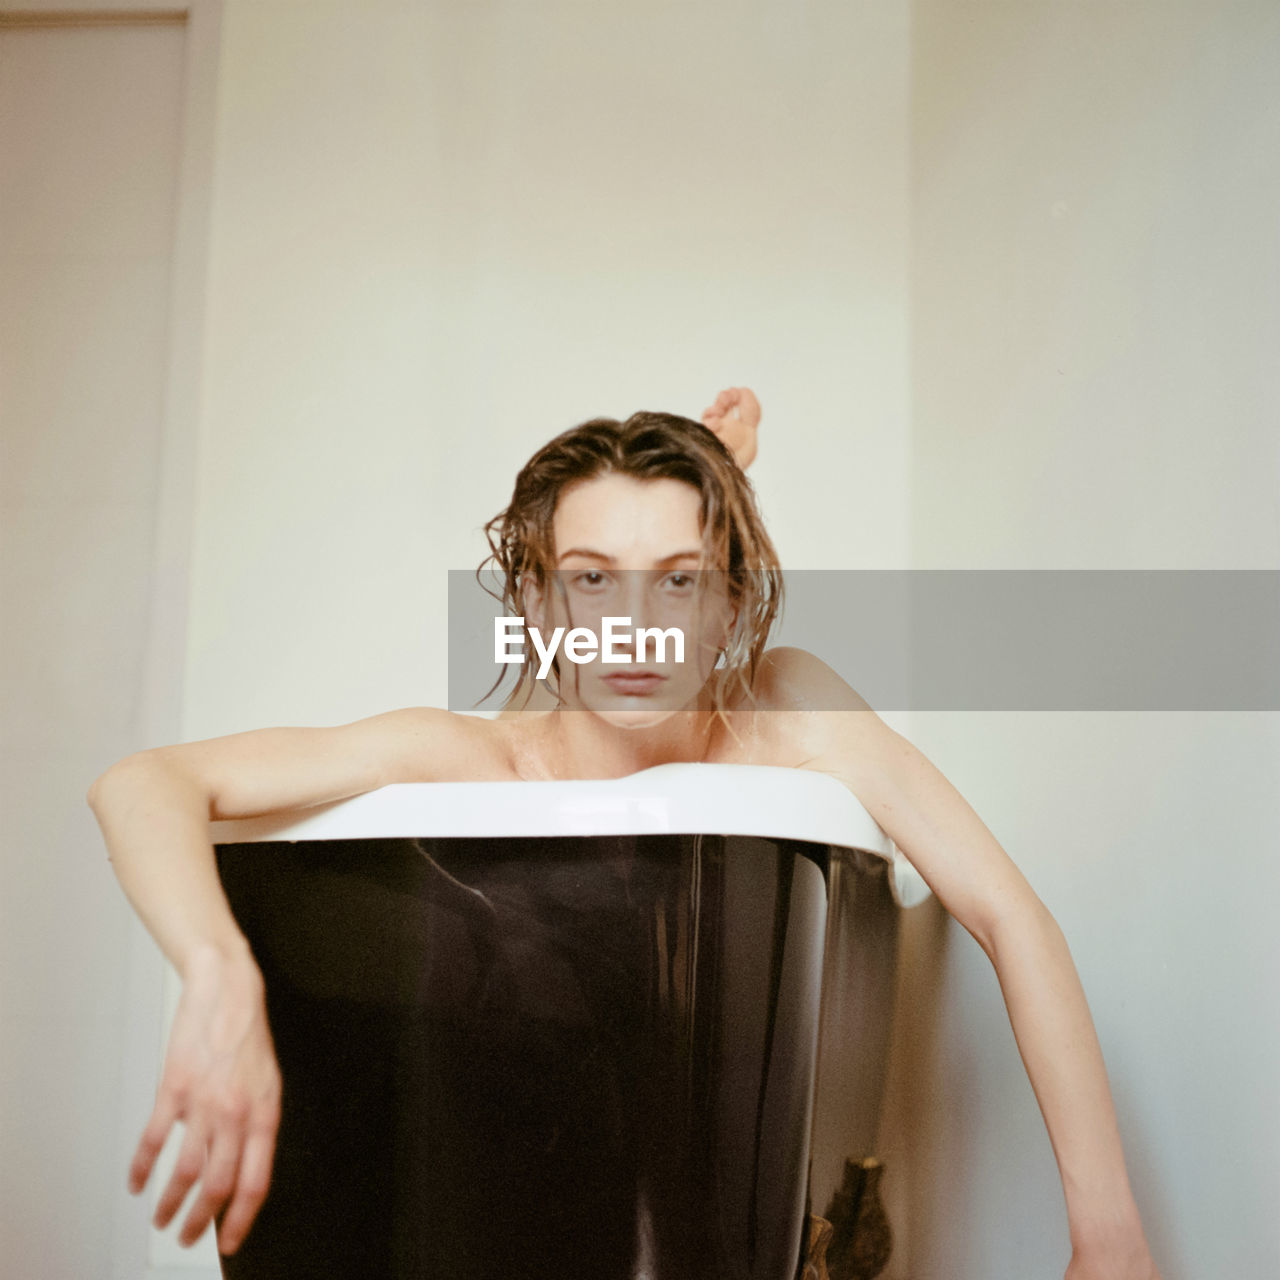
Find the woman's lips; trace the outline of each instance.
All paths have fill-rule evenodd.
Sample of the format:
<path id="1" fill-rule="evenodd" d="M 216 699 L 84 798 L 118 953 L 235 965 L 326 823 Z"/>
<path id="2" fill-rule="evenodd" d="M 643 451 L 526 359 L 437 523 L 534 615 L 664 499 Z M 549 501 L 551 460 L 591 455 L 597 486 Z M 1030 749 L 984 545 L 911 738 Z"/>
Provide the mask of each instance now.
<path id="1" fill-rule="evenodd" d="M 631 673 L 629 674 L 616 674 L 604 677 L 605 682 L 617 693 L 632 695 L 643 695 L 657 690 L 667 677 L 654 673 Z"/>

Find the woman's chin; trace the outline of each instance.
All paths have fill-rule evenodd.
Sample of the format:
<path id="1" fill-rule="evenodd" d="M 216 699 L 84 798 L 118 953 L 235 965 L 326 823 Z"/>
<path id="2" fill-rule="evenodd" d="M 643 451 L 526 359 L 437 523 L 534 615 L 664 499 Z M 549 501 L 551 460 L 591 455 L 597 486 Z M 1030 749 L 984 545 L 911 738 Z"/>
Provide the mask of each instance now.
<path id="1" fill-rule="evenodd" d="M 677 708 L 666 706 L 641 705 L 633 707 L 598 707 L 590 708 L 597 717 L 615 727 L 625 729 L 642 729 L 654 727 L 666 720 L 674 714 Z"/>
<path id="2" fill-rule="evenodd" d="M 690 691 L 681 684 L 644 695 L 619 695 L 612 689 L 592 689 L 582 701 L 571 697 L 566 704 L 566 709 L 577 708 L 616 728 L 631 730 L 649 729 L 660 725 L 679 713 L 696 710 L 699 704 L 697 690 Z"/>

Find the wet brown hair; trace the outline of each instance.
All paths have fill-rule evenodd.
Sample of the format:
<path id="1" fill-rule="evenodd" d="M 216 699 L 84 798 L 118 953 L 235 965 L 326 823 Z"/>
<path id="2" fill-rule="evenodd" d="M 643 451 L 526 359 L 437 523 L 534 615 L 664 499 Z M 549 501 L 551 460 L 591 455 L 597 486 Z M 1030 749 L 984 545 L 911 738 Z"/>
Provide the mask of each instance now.
<path id="1" fill-rule="evenodd" d="M 553 517 L 561 495 L 569 486 L 610 472 L 642 480 L 673 479 L 689 484 L 699 492 L 704 564 L 725 573 L 727 594 L 736 616 L 725 652 L 724 678 L 714 684 L 715 710 L 723 720 L 726 695 L 735 686 L 747 699 L 771 629 L 781 610 L 784 584 L 776 552 L 764 526 L 753 488 L 725 445 L 702 423 L 674 414 L 641 410 L 624 420 L 597 417 L 561 433 L 537 451 L 518 473 L 509 505 L 483 527 L 491 550 L 476 572 L 478 580 L 489 565 L 500 581 L 497 590 L 486 587 L 510 616 L 523 614 L 524 587 L 533 582 L 546 600 L 555 563 Z M 518 681 L 506 705 L 511 706 L 532 678 L 530 664 L 520 664 Z"/>

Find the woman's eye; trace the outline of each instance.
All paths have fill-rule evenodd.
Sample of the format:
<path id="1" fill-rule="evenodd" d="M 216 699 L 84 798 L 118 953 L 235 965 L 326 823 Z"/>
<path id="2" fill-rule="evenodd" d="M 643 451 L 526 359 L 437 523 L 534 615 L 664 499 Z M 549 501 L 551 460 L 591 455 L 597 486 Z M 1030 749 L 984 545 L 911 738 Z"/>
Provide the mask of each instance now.
<path id="1" fill-rule="evenodd" d="M 692 574 L 677 572 L 668 575 L 667 582 L 671 587 L 677 590 L 686 590 L 693 586 L 694 579 Z"/>
<path id="2" fill-rule="evenodd" d="M 592 570 L 577 574 L 574 579 L 575 584 L 585 587 L 598 587 L 604 584 L 605 576 L 601 571 Z"/>

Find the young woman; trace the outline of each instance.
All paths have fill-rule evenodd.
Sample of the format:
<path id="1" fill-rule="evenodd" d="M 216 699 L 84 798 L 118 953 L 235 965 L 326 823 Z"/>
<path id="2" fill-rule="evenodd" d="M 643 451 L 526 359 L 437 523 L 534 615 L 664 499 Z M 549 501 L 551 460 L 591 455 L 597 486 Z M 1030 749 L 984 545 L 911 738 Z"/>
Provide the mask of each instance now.
<path id="1" fill-rule="evenodd" d="M 1067 944 L 1053 917 L 973 810 L 932 764 L 819 659 L 799 649 L 765 649 L 780 596 L 780 571 L 748 480 L 716 430 L 677 415 L 638 412 L 624 422 L 598 418 L 564 433 L 539 450 L 520 472 L 509 506 L 486 526 L 508 613 L 548 631 L 558 625 L 597 627 L 605 616 L 628 616 L 633 626 L 680 627 L 689 639 L 685 660 L 632 651 L 631 666 L 559 663 L 553 675 L 553 710 L 493 720 L 427 708 L 397 710 L 336 728 L 270 728 L 137 753 L 110 768 L 88 794 L 124 892 L 184 981 L 158 1096 L 130 1169 L 131 1188 L 141 1191 L 175 1119 L 187 1126 L 177 1165 L 156 1209 L 156 1225 L 168 1224 L 194 1184 L 200 1186 L 179 1238 L 192 1244 L 215 1217 L 224 1254 L 240 1246 L 267 1192 L 280 1110 L 281 1083 L 267 1020 L 261 975 L 221 892 L 208 821 L 315 805 L 403 781 L 610 778 L 671 761 L 735 762 L 811 769 L 830 774 L 852 791 L 992 960 L 1061 1174 L 1073 1248 L 1065 1280 L 1158 1280 L 1129 1184 L 1101 1052 Z M 703 416 L 749 418 L 759 407 L 733 391 Z"/>

